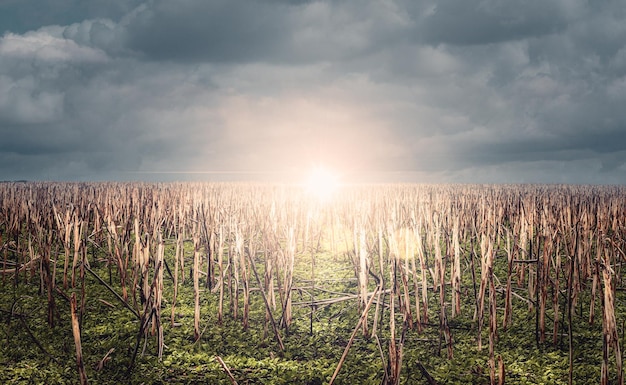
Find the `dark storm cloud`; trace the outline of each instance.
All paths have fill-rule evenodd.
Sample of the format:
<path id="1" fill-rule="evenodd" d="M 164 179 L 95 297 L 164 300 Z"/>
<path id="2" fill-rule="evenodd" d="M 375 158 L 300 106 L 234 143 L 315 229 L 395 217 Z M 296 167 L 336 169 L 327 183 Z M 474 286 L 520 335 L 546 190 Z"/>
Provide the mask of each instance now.
<path id="1" fill-rule="evenodd" d="M 143 0 L 91 0 L 87 1 L 81 0 L 1 0 L 0 5 L 0 34 L 8 31 L 16 33 L 22 33 L 45 26 L 54 25 L 67 25 L 83 21 L 87 19 L 100 18 L 118 19 L 140 4 Z"/>
<path id="2" fill-rule="evenodd" d="M 126 46 L 154 60 L 223 62 L 230 63 L 262 62 L 277 63 L 309 64 L 313 62 L 334 62 L 364 55 L 391 43 L 392 38 L 405 38 L 398 34 L 407 27 L 408 17 L 392 3 L 376 2 L 279 1 L 273 0 L 249 2 L 221 0 L 210 1 L 198 0 L 169 1 L 157 0 L 137 9 L 127 20 L 128 24 L 125 29 Z"/>
<path id="3" fill-rule="evenodd" d="M 287 28 L 286 9 L 261 2 L 252 2 L 248 3 L 223 0 L 215 1 L 185 0 L 180 2 L 166 1 L 159 1 L 137 13 L 128 28 L 128 46 L 155 59 L 230 61 L 245 61 L 260 57 L 271 57 L 273 52 L 283 39 L 287 38 L 284 33 Z"/>
<path id="4" fill-rule="evenodd" d="M 94 21 L 66 27 L 48 27 L 22 35 L 5 34 L 0 43 L 0 133 L 0 144 L 0 173 L 8 178 L 79 179 L 98 179 L 115 177 L 113 172 L 140 168 L 143 162 L 160 158 L 171 151 L 182 161 L 201 149 L 198 141 L 207 135 L 195 132 L 198 118 L 188 111 L 194 110 L 181 95 L 191 97 L 198 94 L 205 96 L 206 85 L 195 81 L 193 75 L 172 67 L 165 69 L 123 57 L 112 57 L 99 47 L 98 34 L 93 32 L 101 25 L 116 28 L 109 22 Z M 209 102 L 211 97 L 204 97 L 203 103 Z"/>
<path id="5" fill-rule="evenodd" d="M 347 178 L 382 181 L 624 183 L 626 179 L 626 22 L 626 6 L 623 1 L 460 1 L 297 1 L 153 0 L 145 1 L 9 0 L 0 4 L 0 179 L 109 179 L 272 178 L 297 173 L 313 163 L 324 162 L 343 170 Z"/>
<path id="6" fill-rule="evenodd" d="M 437 44 L 444 43 L 458 45 L 471 45 L 495 43 L 541 36 L 561 31 L 567 26 L 567 18 L 566 11 L 562 6 L 562 2 L 556 1 L 536 0 L 520 2 L 510 1 L 506 2 L 494 0 L 484 1 L 466 1 L 444 0 L 435 2 L 424 14 L 418 16 L 419 23 L 417 30 L 424 41 L 431 44 Z"/>

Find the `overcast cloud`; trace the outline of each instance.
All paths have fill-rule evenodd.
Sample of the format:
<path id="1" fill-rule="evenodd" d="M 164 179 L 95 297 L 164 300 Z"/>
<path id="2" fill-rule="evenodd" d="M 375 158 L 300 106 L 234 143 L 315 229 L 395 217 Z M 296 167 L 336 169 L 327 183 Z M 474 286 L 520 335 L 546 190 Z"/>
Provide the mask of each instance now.
<path id="1" fill-rule="evenodd" d="M 236 1 L 230 0 L 0 0 L 0 180 L 293 180 L 318 162 L 340 170 L 347 181 L 519 183 L 523 182 L 624 184 L 626 180 L 626 1 L 534 0 L 520 2 L 493 0 Z"/>

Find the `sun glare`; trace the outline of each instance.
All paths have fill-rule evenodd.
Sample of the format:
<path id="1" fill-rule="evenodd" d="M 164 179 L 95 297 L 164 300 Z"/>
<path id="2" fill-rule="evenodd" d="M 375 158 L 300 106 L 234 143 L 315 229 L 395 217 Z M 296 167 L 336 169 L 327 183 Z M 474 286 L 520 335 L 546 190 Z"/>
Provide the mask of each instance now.
<path id="1" fill-rule="evenodd" d="M 315 167 L 310 173 L 308 178 L 305 182 L 305 189 L 307 194 L 320 200 L 321 201 L 328 201 L 339 187 L 339 180 L 338 175 L 330 170 L 323 167 Z"/>

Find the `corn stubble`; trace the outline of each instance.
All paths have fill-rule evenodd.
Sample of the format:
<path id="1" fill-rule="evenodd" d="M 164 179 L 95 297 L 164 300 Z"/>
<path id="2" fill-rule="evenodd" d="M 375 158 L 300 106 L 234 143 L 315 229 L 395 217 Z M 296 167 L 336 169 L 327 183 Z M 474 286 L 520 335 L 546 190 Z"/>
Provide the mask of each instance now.
<path id="1" fill-rule="evenodd" d="M 228 315 L 242 323 L 244 330 L 258 325 L 250 322 L 250 297 L 259 291 L 266 309 L 262 329 L 273 336 L 277 355 L 286 349 L 282 337 L 288 335 L 293 322 L 293 306 L 310 306 L 311 312 L 320 304 L 315 300 L 294 304 L 292 293 L 305 283 L 294 273 L 297 258 L 310 258 L 310 286 L 319 288 L 314 257 L 321 244 L 338 254 L 343 252 L 352 262 L 356 280 L 355 295 L 361 316 L 350 338 L 350 344 L 360 328 L 362 335 L 375 338 L 379 346 L 384 384 L 400 384 L 403 365 L 417 365 L 428 383 L 437 382 L 420 362 L 403 362 L 403 347 L 407 333 L 419 333 L 433 325 L 439 329 L 439 347 L 452 360 L 455 344 L 449 321 L 473 313 L 477 350 L 483 347 L 483 336 L 488 335 L 490 384 L 504 383 L 507 364 L 496 351 L 498 336 L 514 324 L 512 301 L 523 301 L 535 315 L 535 338 L 537 345 L 560 343 L 564 335 L 569 346 L 569 380 L 572 384 L 574 365 L 573 329 L 574 311 L 585 289 L 590 295 L 588 323 L 601 319 L 603 334 L 601 384 L 608 384 L 611 378 L 623 385 L 620 341 L 615 311 L 615 291 L 622 285 L 621 267 L 626 257 L 626 189 L 622 187 L 565 186 L 407 185 L 347 186 L 328 203 L 309 199 L 297 185 L 183 183 L 163 184 L 122 183 L 0 183 L 0 241 L 3 285 L 38 285 L 48 302 L 48 324 L 53 329 L 59 313 L 54 298 L 71 289 L 71 310 L 80 382 L 87 383 L 80 343 L 80 320 L 85 311 L 85 271 L 97 275 L 89 266 L 96 263 L 96 254 L 108 267 L 108 278 L 97 279 L 139 319 L 136 343 L 128 369 L 132 370 L 142 340 L 155 337 L 159 360 L 165 346 L 163 327 L 178 327 L 175 311 L 179 290 L 190 278 L 193 286 L 194 310 L 192 339 L 202 338 L 202 302 L 206 295 L 216 298 L 218 324 Z M 172 298 L 164 298 L 164 268 L 171 276 Z M 170 323 L 162 322 L 162 301 L 171 303 Z M 474 305 L 471 309 L 461 306 L 463 293 L 473 293 Z M 351 344 L 347 345 L 331 379 L 337 378 Z M 167 243 L 172 245 L 169 267 L 164 254 Z M 382 333 L 387 333 L 387 354 L 380 344 Z M 224 362 L 219 359 L 231 381 L 236 381 Z M 596 300 L 600 298 L 602 317 L 597 317 Z M 609 376 L 613 361 L 618 374 Z M 192 244 L 191 252 L 185 252 L 185 243 Z"/>

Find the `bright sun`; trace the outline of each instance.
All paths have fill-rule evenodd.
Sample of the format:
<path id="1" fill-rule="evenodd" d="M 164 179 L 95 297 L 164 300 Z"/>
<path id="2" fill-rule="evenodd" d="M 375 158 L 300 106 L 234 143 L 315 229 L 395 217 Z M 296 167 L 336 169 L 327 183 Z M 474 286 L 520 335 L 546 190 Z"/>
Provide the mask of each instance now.
<path id="1" fill-rule="evenodd" d="M 311 170 L 308 178 L 305 182 L 305 189 L 308 194 L 322 201 L 326 201 L 330 199 L 339 186 L 339 179 L 337 174 L 326 168 L 318 166 Z"/>

